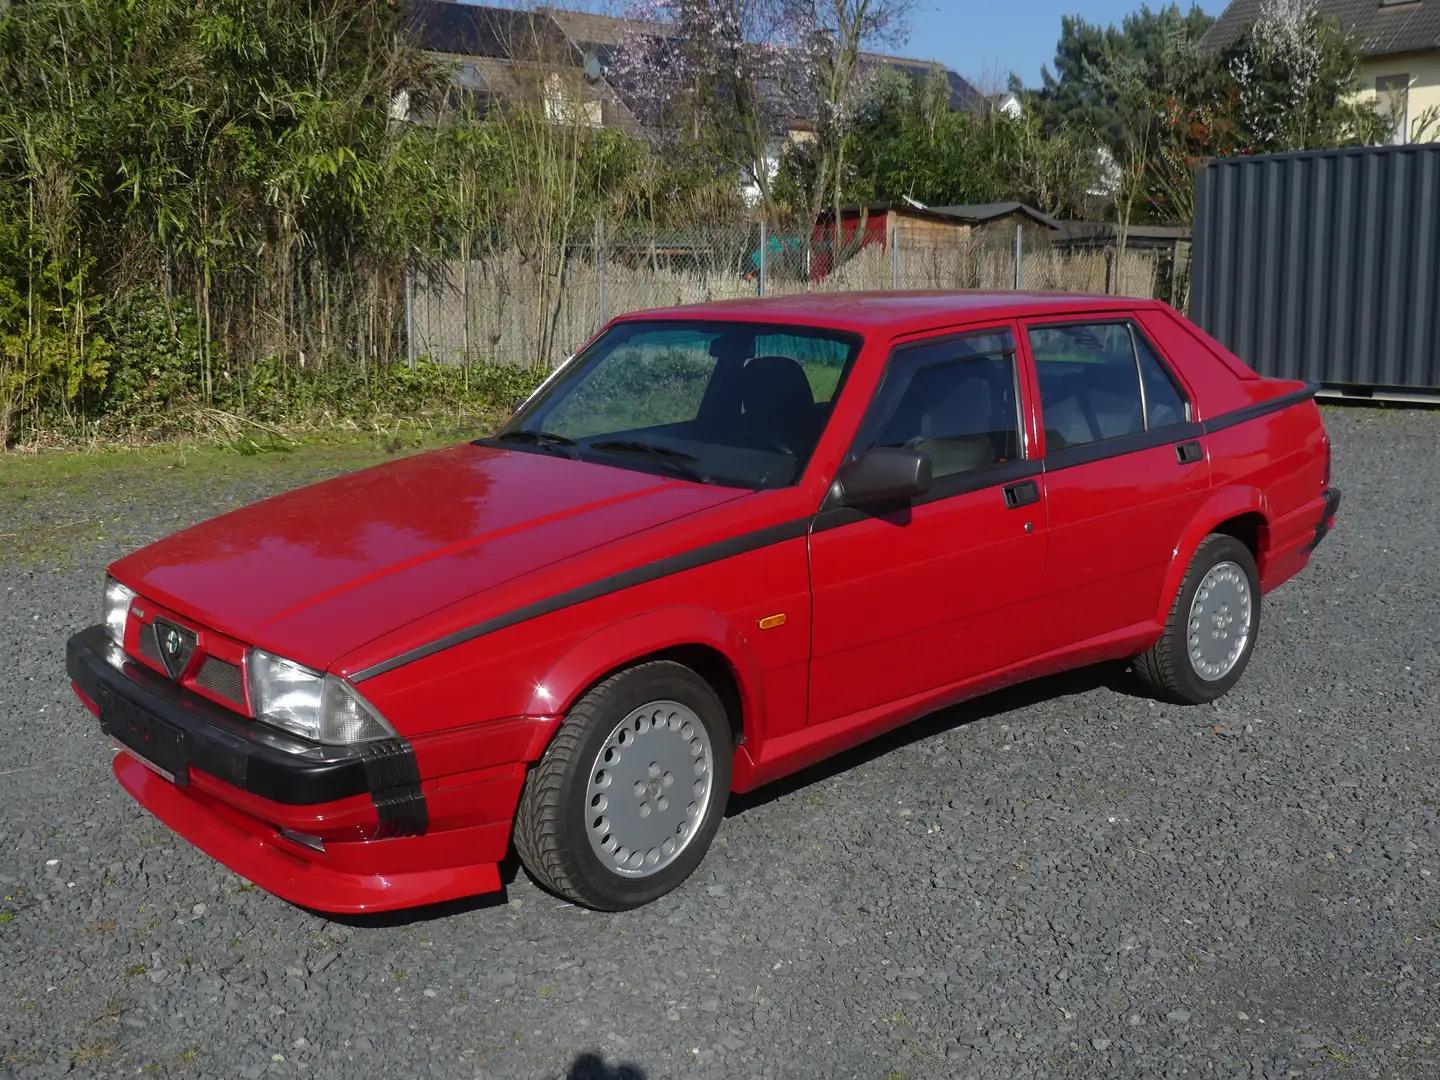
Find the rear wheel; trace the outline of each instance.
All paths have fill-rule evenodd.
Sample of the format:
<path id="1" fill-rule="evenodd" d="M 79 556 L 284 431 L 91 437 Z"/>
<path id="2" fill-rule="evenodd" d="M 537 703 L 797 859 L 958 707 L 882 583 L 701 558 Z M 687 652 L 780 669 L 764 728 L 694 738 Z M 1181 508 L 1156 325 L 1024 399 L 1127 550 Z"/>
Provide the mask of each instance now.
<path id="1" fill-rule="evenodd" d="M 725 709 L 712 687 L 692 670 L 674 662 L 657 661 L 633 667 L 600 683 L 574 705 L 527 782 L 516 814 L 514 840 L 521 862 L 541 886 L 576 903 L 604 910 L 622 910 L 652 901 L 682 883 L 700 863 L 721 821 L 729 792 L 733 742 Z"/>
<path id="2" fill-rule="evenodd" d="M 1198 547 L 1170 611 L 1161 640 L 1134 660 L 1135 671 L 1147 688 L 1161 698 L 1183 704 L 1199 704 L 1216 700 L 1239 681 L 1252 655 L 1259 625 L 1260 599 L 1258 576 L 1253 556 L 1245 545 L 1229 535 L 1211 534 Z"/>

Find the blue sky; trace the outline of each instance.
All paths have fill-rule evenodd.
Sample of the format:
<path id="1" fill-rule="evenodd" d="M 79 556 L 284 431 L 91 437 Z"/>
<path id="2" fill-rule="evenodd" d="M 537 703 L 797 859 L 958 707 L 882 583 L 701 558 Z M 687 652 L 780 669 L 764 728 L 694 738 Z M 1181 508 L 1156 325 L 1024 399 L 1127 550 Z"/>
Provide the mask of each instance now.
<path id="1" fill-rule="evenodd" d="M 1141 8 L 1141 0 L 1019 0 L 979 2 L 952 0 L 919 0 L 911 20 L 912 31 L 908 44 L 897 52 L 943 62 L 986 90 L 1003 89 L 1010 71 L 1018 72 L 1027 86 L 1039 86 L 1041 65 L 1051 65 L 1063 15 L 1075 14 L 1100 25 L 1120 22 L 1126 14 Z M 1201 6 L 1215 15 L 1224 7 L 1220 0 Z M 1151 0 L 1151 8 L 1159 7 L 1162 0 Z"/>

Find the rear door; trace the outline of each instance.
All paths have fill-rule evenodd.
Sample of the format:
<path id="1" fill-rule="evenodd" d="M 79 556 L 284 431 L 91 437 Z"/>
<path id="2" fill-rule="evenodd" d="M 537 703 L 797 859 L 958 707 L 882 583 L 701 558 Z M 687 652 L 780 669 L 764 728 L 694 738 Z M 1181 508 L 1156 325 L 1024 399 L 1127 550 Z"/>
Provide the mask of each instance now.
<path id="1" fill-rule="evenodd" d="M 835 508 L 820 512 L 811 533 L 813 605 L 810 724 L 824 723 L 1005 666 L 1029 654 L 1037 603 L 1044 590 L 1045 525 L 1039 460 L 1030 455 L 1013 325 L 925 340 L 896 349 L 852 447 L 854 456 L 874 446 L 909 446 L 929 452 L 934 466 L 933 488 L 925 497 L 903 506 L 870 510 Z"/>
<path id="2" fill-rule="evenodd" d="M 1038 392 L 1043 444 L 1049 538 L 1046 563 L 1049 647 L 1058 648 L 1099 637 L 1153 618 L 1176 543 L 1210 488 L 1210 467 L 1186 387 L 1132 319 L 1118 318 L 1077 321 L 1029 321 L 1024 334 Z"/>

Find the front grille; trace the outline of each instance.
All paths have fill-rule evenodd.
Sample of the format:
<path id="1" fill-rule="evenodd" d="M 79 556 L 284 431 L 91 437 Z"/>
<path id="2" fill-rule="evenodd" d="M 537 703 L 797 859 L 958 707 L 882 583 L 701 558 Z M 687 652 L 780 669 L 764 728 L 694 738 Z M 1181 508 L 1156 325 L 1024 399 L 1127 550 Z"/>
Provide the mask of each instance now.
<path id="1" fill-rule="evenodd" d="M 157 642 L 155 638 L 153 627 L 148 624 L 142 624 L 139 629 L 139 644 L 141 655 L 154 663 L 164 670 L 164 662 Z"/>
<path id="2" fill-rule="evenodd" d="M 204 662 L 194 680 L 195 685 L 202 687 L 241 706 L 245 704 L 245 698 L 241 668 L 237 665 L 220 660 L 212 656 L 206 656 Z"/>

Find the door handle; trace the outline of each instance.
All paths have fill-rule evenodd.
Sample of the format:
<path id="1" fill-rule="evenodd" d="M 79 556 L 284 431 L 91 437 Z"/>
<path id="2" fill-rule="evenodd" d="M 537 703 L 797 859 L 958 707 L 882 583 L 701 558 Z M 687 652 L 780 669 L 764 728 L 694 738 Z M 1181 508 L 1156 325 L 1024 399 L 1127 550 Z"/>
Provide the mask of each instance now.
<path id="1" fill-rule="evenodd" d="M 1002 490 L 1007 508 L 1014 509 L 1033 504 L 1039 501 L 1039 492 L 1037 483 L 1032 480 L 1025 480 L 1004 486 Z"/>
<path id="2" fill-rule="evenodd" d="M 1183 465 L 1197 463 L 1203 459 L 1204 453 L 1200 442 L 1192 440 L 1176 445 L 1176 455 L 1179 463 Z"/>

